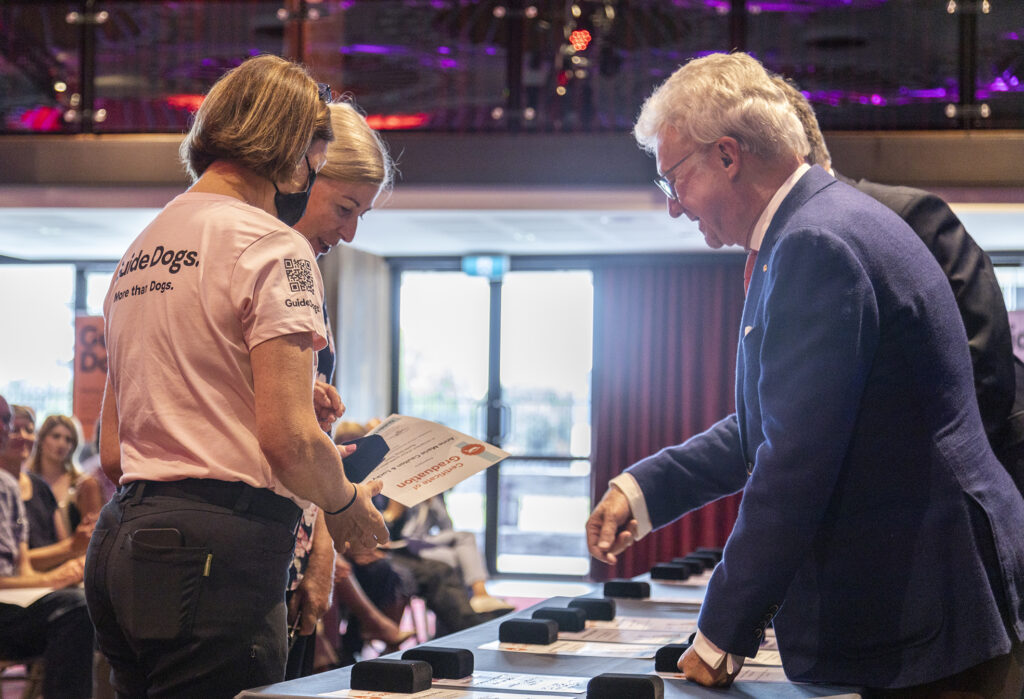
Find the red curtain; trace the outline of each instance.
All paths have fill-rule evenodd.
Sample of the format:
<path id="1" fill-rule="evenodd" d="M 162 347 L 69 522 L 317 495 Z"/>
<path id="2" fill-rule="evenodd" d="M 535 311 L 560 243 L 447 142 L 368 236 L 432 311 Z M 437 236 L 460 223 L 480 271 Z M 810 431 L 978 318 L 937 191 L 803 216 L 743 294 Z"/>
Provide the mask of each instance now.
<path id="1" fill-rule="evenodd" d="M 595 304 L 593 390 L 592 498 L 595 505 L 607 488 L 608 481 L 630 465 L 666 446 L 680 443 L 733 411 L 736 348 L 744 296 L 742 278 L 744 259 L 740 256 L 699 255 L 605 265 L 594 270 Z M 625 551 L 614 569 L 592 559 L 591 578 L 628 577 L 648 571 L 653 564 L 684 555 L 699 546 L 723 546 L 731 530 L 739 504 L 738 494 L 712 503 L 653 533 Z"/>

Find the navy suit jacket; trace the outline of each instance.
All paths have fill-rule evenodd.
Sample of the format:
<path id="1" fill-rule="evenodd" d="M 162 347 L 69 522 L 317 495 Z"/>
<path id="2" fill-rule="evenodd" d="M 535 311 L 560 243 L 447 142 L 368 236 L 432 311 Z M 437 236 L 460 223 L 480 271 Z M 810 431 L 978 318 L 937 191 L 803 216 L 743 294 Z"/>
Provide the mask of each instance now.
<path id="1" fill-rule="evenodd" d="M 885 185 L 864 180 L 852 181 L 837 173 L 836 178 L 867 194 L 895 212 L 908 223 L 936 259 L 950 283 L 966 330 L 973 368 L 976 393 L 983 423 L 994 448 L 1000 444 L 1015 397 L 1016 385 L 1014 359 L 1009 321 L 1002 293 L 990 258 L 977 244 L 945 201 L 933 193 L 909 187 Z"/>
<path id="2" fill-rule="evenodd" d="M 737 356 L 736 413 L 679 446 L 667 448 L 629 468 L 641 487 L 655 528 L 716 498 L 744 490 L 737 522 L 710 583 L 698 624 L 706 636 L 723 650 L 752 657 L 773 617 L 785 671 L 791 679 L 883 687 L 910 686 L 943 677 L 1005 652 L 1024 635 L 1024 502 L 989 447 L 978 411 L 965 332 L 947 279 L 923 243 L 892 211 L 814 166 L 799 181 L 777 210 L 762 244 L 744 308 Z"/>

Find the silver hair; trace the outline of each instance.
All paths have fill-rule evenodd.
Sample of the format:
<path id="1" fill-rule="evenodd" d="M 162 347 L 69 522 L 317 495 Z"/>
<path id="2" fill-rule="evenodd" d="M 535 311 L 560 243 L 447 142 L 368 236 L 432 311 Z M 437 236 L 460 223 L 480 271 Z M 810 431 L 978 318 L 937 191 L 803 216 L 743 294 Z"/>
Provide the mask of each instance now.
<path id="1" fill-rule="evenodd" d="M 758 61 L 747 54 L 738 52 L 729 54 L 713 54 L 692 60 L 675 71 L 644 103 L 633 130 L 637 142 L 645 151 L 653 153 L 667 130 L 672 129 L 680 136 L 699 144 L 710 144 L 723 137 L 735 138 L 742 149 L 764 159 L 771 159 L 793 153 L 802 159 L 809 149 L 804 131 L 785 95 Z"/>

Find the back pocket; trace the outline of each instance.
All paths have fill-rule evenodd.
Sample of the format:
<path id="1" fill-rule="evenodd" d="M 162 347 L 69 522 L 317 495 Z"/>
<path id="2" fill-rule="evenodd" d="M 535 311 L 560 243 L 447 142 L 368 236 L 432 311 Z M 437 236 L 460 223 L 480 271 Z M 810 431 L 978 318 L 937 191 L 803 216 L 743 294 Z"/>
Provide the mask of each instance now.
<path id="1" fill-rule="evenodd" d="M 191 632 L 197 606 L 205 577 L 210 549 L 203 547 L 184 547 L 182 534 L 175 529 L 140 529 L 131 533 L 126 542 L 131 563 L 130 568 L 131 579 L 129 613 L 129 624 L 133 635 L 139 639 L 165 640 L 178 638 Z"/>

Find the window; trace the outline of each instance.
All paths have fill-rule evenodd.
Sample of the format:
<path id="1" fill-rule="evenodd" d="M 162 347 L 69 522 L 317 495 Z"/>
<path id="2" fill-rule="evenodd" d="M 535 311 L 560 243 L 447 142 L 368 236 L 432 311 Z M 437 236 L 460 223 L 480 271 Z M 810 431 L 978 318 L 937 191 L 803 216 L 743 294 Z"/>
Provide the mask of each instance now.
<path id="1" fill-rule="evenodd" d="M 454 271 L 401 271 L 398 412 L 434 420 L 502 447 L 512 455 L 500 464 L 459 484 L 445 496 L 456 528 L 477 533 L 493 573 L 583 575 L 589 567 L 584 528 L 590 505 L 590 380 L 592 353 L 593 286 L 590 271 L 514 271 L 493 282 Z"/>

